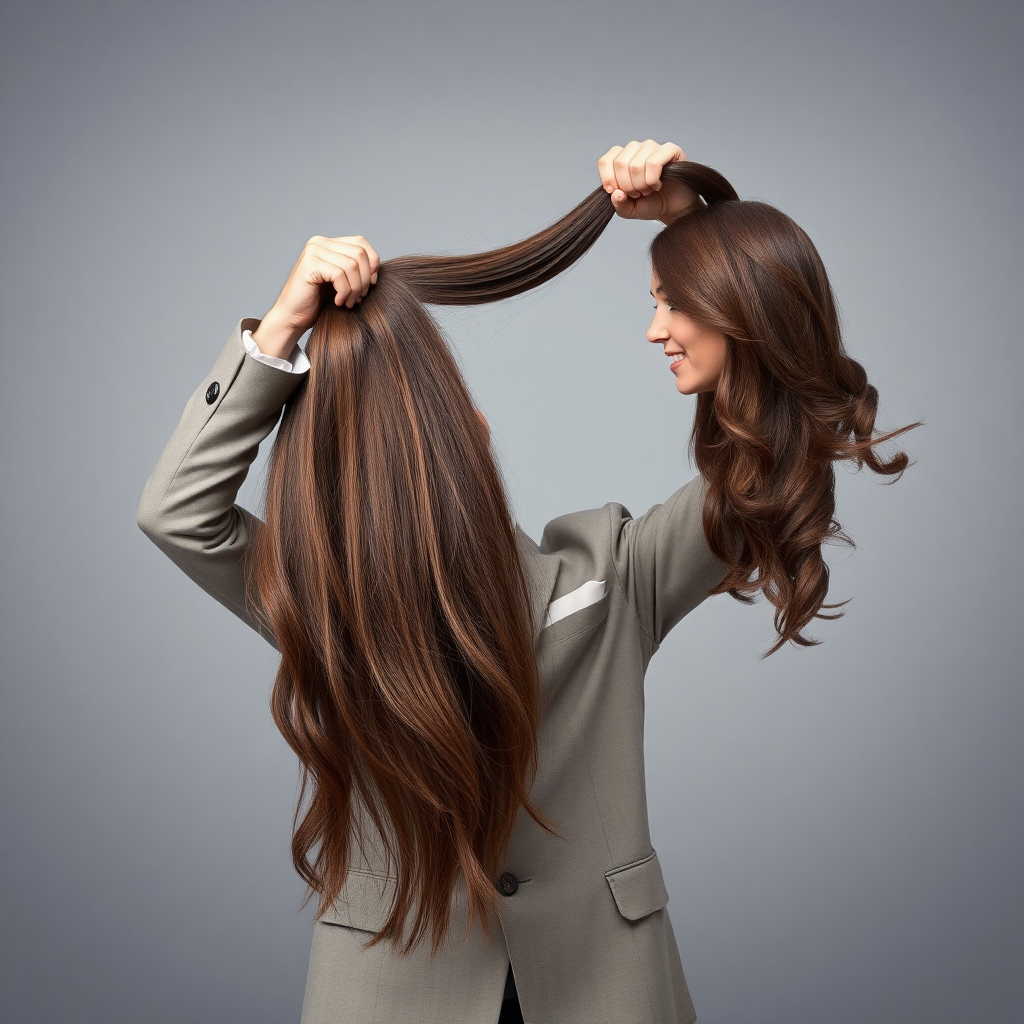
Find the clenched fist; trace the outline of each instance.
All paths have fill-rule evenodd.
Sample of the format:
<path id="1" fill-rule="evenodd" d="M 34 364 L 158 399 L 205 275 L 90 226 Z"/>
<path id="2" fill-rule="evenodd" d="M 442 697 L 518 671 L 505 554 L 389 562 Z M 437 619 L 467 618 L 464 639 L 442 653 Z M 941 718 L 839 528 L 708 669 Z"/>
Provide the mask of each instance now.
<path id="1" fill-rule="evenodd" d="M 335 291 L 334 304 L 351 309 L 362 298 L 376 281 L 380 260 L 378 254 L 362 235 L 331 237 L 315 235 L 307 241 L 278 298 L 251 337 L 264 354 L 288 358 L 300 336 L 315 323 L 320 311 L 324 286 L 329 285 Z"/>
<path id="2" fill-rule="evenodd" d="M 669 163 L 685 160 L 686 156 L 679 146 L 672 143 L 659 144 L 649 139 L 644 142 L 631 141 L 625 146 L 613 146 L 598 161 L 598 169 L 602 184 L 611 195 L 612 202 L 618 215 L 628 219 L 657 219 L 667 224 L 702 204 L 699 195 L 681 182 L 661 180 L 662 169 Z"/>

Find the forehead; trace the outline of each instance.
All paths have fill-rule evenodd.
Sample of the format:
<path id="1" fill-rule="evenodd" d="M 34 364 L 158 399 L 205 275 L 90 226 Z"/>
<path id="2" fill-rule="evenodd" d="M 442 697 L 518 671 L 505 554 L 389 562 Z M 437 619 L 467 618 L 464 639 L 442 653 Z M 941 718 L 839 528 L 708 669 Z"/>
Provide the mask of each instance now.
<path id="1" fill-rule="evenodd" d="M 659 279 L 656 272 L 652 269 L 651 274 L 651 290 L 656 293 L 664 290 L 661 287 Z"/>

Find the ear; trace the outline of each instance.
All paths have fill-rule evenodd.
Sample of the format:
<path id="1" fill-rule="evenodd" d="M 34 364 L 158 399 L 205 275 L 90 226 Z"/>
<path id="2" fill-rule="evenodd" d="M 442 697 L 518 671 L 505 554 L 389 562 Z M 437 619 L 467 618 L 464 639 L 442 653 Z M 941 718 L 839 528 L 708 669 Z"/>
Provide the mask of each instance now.
<path id="1" fill-rule="evenodd" d="M 488 421 L 480 409 L 476 408 L 475 412 L 484 430 L 488 445 L 490 441 L 490 434 Z"/>

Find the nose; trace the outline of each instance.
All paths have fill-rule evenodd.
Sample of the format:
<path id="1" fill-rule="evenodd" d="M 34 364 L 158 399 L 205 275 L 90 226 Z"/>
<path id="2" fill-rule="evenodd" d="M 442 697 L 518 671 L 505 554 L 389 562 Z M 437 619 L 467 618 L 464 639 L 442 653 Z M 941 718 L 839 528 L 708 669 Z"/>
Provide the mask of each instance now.
<path id="1" fill-rule="evenodd" d="M 646 334 L 647 341 L 658 344 L 662 344 L 668 339 L 669 335 L 667 327 L 656 312 Z"/>

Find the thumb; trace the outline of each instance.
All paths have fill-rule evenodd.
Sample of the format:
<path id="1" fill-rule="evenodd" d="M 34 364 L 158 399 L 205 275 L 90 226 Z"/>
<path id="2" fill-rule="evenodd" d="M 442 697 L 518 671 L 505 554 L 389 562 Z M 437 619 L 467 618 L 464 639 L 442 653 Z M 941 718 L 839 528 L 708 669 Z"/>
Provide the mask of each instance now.
<path id="1" fill-rule="evenodd" d="M 623 190 L 616 188 L 611 192 L 611 200 L 616 213 L 620 216 L 631 219 L 635 217 L 637 206 L 637 201 L 628 196 Z"/>

